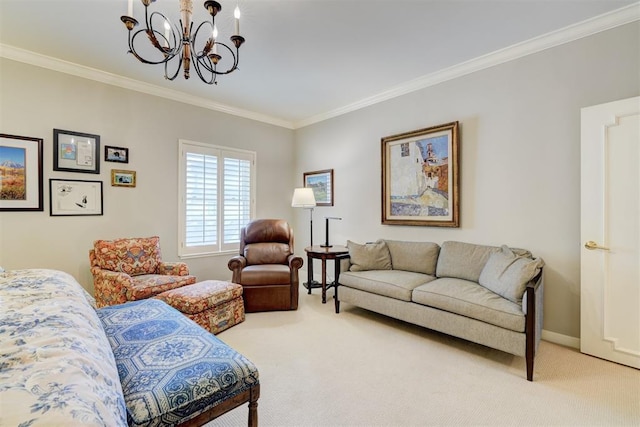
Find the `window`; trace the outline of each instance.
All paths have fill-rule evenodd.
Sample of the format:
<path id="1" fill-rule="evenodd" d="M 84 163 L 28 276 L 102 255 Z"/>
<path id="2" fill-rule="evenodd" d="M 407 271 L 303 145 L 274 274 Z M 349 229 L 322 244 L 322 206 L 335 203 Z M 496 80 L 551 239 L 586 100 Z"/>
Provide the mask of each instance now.
<path id="1" fill-rule="evenodd" d="M 221 252 L 238 249 L 241 228 L 254 217 L 255 207 L 255 173 L 256 153 L 248 151 L 222 147 L 188 141 L 179 140 L 180 162 L 179 166 L 180 234 L 179 256 L 209 255 Z"/>

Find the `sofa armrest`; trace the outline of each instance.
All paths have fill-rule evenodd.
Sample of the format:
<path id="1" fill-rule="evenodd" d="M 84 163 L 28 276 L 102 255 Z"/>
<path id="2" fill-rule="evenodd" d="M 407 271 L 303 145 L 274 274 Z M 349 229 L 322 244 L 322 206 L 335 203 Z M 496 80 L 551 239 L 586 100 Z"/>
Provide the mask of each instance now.
<path id="1" fill-rule="evenodd" d="M 245 257 L 241 255 L 237 255 L 233 257 L 228 261 L 228 267 L 232 272 L 232 282 L 239 284 L 241 279 L 241 272 L 243 268 L 247 265 L 247 261 Z"/>
<path id="2" fill-rule="evenodd" d="M 120 304 L 127 302 L 127 292 L 133 287 L 133 280 L 128 274 L 124 273 L 101 269 L 95 266 L 90 268 L 94 279 L 94 294 L 97 308 L 113 305 Z"/>
<path id="3" fill-rule="evenodd" d="M 347 256 L 339 259 L 340 270 L 340 274 L 349 271 L 352 264 L 351 263 L 350 258 L 351 257 Z"/>
<path id="4" fill-rule="evenodd" d="M 187 264 L 183 262 L 159 262 L 157 269 L 158 274 L 165 275 L 185 276 L 189 275 L 189 269 Z"/>
<path id="5" fill-rule="evenodd" d="M 543 269 L 541 268 L 539 273 L 527 284 L 522 303 L 523 311 L 525 314 L 525 325 L 526 345 L 525 354 L 527 369 L 527 380 L 533 381 L 533 362 L 540 342 L 543 323 L 543 298 L 544 288 Z"/>

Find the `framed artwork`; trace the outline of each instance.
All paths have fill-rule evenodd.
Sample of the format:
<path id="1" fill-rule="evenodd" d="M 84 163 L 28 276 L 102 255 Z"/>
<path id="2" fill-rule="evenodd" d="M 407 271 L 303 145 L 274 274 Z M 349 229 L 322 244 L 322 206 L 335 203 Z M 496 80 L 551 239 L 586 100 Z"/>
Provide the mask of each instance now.
<path id="1" fill-rule="evenodd" d="M 54 141 L 54 163 L 53 170 L 60 171 L 100 174 L 100 136 L 89 134 L 63 130 L 53 129 Z"/>
<path id="2" fill-rule="evenodd" d="M 50 189 L 50 216 L 80 216 L 103 215 L 103 206 L 102 181 L 85 181 L 79 180 L 49 179 Z"/>
<path id="3" fill-rule="evenodd" d="M 4 134 L 0 134 L 0 211 L 43 211 L 43 165 L 42 161 L 43 151 L 43 139 Z"/>
<path id="4" fill-rule="evenodd" d="M 323 170 L 303 173 L 304 186 L 312 188 L 315 196 L 317 206 L 334 206 L 334 194 L 333 173 L 333 169 Z"/>
<path id="5" fill-rule="evenodd" d="M 129 152 L 128 148 L 109 146 L 104 146 L 104 153 L 105 161 L 111 162 L 128 163 L 129 161 Z"/>
<path id="6" fill-rule="evenodd" d="M 459 227 L 459 142 L 458 121 L 454 122 L 382 138 L 381 143 L 382 165 L 382 223 L 392 225 L 410 225 L 452 227 Z"/>
<path id="7" fill-rule="evenodd" d="M 136 187 L 136 172 L 127 170 L 121 170 L 111 169 L 111 186 L 130 187 Z"/>

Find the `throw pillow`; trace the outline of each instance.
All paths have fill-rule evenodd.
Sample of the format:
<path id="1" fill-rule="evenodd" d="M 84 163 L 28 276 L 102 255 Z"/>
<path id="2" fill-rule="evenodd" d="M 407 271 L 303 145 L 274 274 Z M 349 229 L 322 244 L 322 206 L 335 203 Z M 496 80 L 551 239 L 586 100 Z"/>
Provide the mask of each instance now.
<path id="1" fill-rule="evenodd" d="M 440 249 L 438 244 L 430 242 L 416 242 L 388 240 L 385 239 L 390 255 L 393 269 L 421 273 L 431 275 L 435 275 L 436 266 Z"/>
<path id="2" fill-rule="evenodd" d="M 347 241 L 347 247 L 349 251 L 351 265 L 350 270 L 355 271 L 380 270 L 392 270 L 391 258 L 386 244 L 383 240 L 379 240 L 374 243 L 360 244 L 351 241 Z"/>
<path id="3" fill-rule="evenodd" d="M 503 245 L 500 250 L 491 254 L 480 275 L 479 281 L 480 285 L 509 300 L 516 303 L 521 304 L 527 283 L 536 276 L 544 264 L 543 260 L 539 258 L 535 259 L 519 256 L 506 246 Z"/>

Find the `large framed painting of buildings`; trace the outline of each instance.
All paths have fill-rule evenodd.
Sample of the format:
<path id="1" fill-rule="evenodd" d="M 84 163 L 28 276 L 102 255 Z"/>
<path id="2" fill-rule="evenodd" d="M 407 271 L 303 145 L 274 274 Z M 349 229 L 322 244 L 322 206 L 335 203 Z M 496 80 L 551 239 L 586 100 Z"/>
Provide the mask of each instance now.
<path id="1" fill-rule="evenodd" d="M 43 211 L 43 164 L 42 160 L 43 146 L 43 139 L 4 134 L 0 134 L 0 211 Z"/>
<path id="2" fill-rule="evenodd" d="M 382 224 L 450 227 L 459 227 L 459 142 L 458 121 L 382 138 L 381 143 L 382 165 Z"/>

